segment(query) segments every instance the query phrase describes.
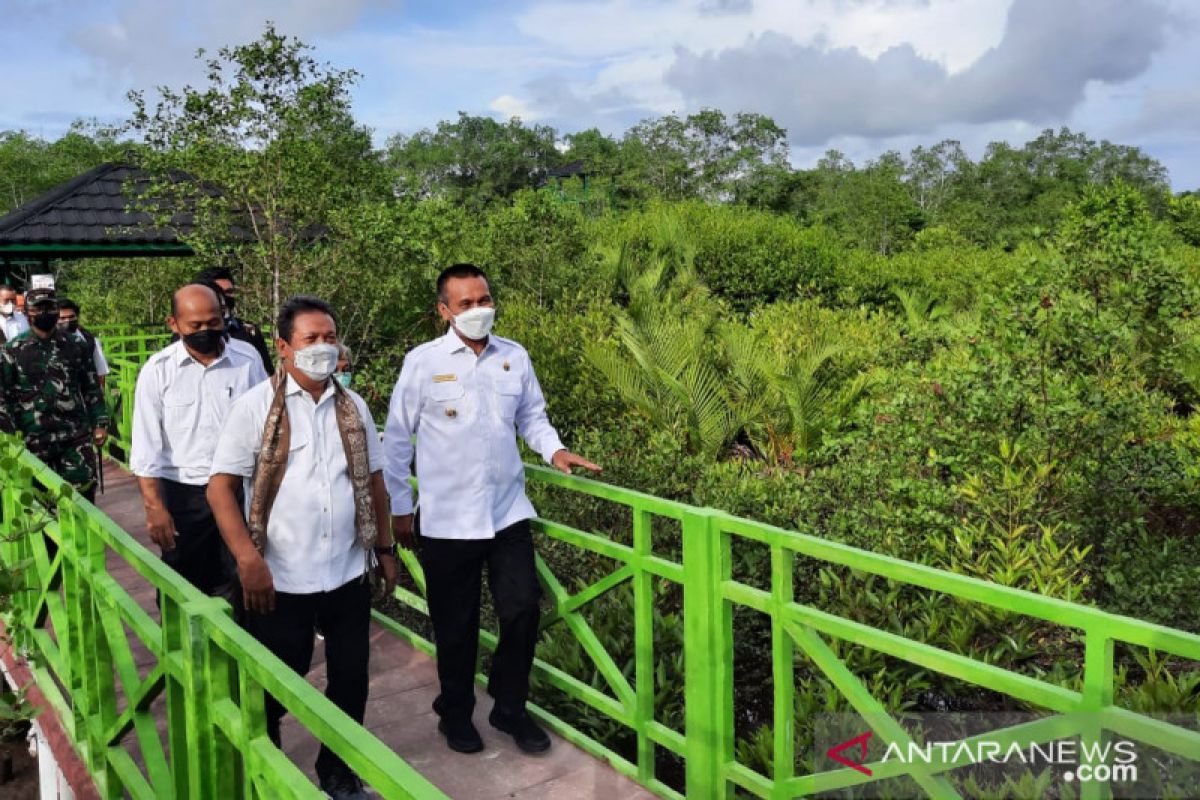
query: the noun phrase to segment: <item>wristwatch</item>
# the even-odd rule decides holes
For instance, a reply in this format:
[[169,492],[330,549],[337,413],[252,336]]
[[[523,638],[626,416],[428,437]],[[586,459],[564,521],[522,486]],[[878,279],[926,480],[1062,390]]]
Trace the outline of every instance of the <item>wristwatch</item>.
[[376,546],[373,548],[376,556],[379,557],[385,555],[390,555],[398,559],[398,545],[394,542],[387,546]]

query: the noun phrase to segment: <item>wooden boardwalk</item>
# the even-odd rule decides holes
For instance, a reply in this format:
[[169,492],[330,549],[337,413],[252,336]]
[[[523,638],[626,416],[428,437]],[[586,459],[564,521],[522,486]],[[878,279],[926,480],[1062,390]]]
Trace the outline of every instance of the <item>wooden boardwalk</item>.
[[[510,737],[491,729],[486,720],[492,701],[477,687],[476,723],[487,747],[481,753],[466,755],[449,750],[435,727],[437,719],[430,706],[438,690],[434,662],[373,622],[371,636],[370,690],[365,726],[450,797],[468,799],[528,798],[532,800],[571,800],[633,798],[649,800],[655,795],[552,733],[553,744],[548,754],[528,756],[517,750]],[[158,550],[148,539],[140,496],[134,477],[111,462],[105,468],[106,492],[98,497],[97,506],[154,553]],[[319,744],[289,716],[284,719],[282,734],[284,752],[310,776]],[[153,587],[114,555],[109,555],[109,572],[152,617],[158,618]],[[308,680],[320,689],[325,687],[324,651],[318,641]],[[154,658],[142,648],[137,660],[150,663]],[[161,696],[153,706],[163,714],[163,701]]]

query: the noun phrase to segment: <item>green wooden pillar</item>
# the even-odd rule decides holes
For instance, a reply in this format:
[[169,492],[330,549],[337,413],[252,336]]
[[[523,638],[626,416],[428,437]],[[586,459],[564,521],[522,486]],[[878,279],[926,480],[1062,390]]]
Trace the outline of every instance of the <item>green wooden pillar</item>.
[[733,757],[732,619],[730,605],[722,598],[722,583],[730,578],[730,550],[728,537],[718,527],[719,513],[709,509],[690,509],[683,515],[682,530],[684,578],[685,676],[686,791],[690,798],[727,798],[730,786],[723,776],[725,765]]
[[[1079,764],[1093,766],[1103,763],[1103,759],[1089,760],[1088,752],[1094,753],[1103,746],[1106,734],[1101,723],[1101,714],[1104,708],[1112,705],[1114,688],[1114,642],[1100,627],[1091,627],[1086,629],[1083,696],[1080,710],[1085,716],[1080,738],[1081,746]],[[1090,780],[1079,783],[1081,800],[1105,800],[1112,796],[1110,783],[1106,781]]]
[[[58,621],[52,617],[59,646],[63,673],[59,675],[66,688],[72,712],[69,727],[72,738],[81,747],[81,754],[93,774],[97,765],[89,731],[89,723],[92,718],[90,679],[93,673],[89,645],[92,623],[90,587],[84,575],[74,531],[75,527],[69,499],[61,499],[57,505],[57,519],[55,523],[59,536],[59,554],[63,604],[66,621],[65,630],[59,630]],[[51,540],[48,531],[43,531],[48,547]]]
[[188,729],[188,686],[185,676],[185,666],[188,655],[186,643],[188,638],[187,624],[180,603],[167,592],[160,592],[160,601],[162,639],[161,646],[165,685],[167,728],[167,743],[174,796],[178,798],[189,798],[191,753],[191,733]]
[[[237,704],[236,662],[227,652],[206,636],[205,645],[207,662],[206,673],[206,682],[203,688],[203,700],[214,720],[219,708],[227,709]],[[216,770],[211,786],[214,798],[237,798],[242,791],[241,759],[233,732],[227,733],[214,724],[212,747],[212,761]],[[226,607],[221,613],[229,614],[231,610]]]
[[194,800],[221,799],[216,790],[218,783],[217,776],[223,767],[216,762],[217,739],[209,691],[214,682],[208,656],[208,647],[204,615],[208,613],[226,613],[228,605],[215,598],[206,597],[181,604],[179,608],[181,683],[184,695],[183,712],[186,727],[187,789],[185,796]]

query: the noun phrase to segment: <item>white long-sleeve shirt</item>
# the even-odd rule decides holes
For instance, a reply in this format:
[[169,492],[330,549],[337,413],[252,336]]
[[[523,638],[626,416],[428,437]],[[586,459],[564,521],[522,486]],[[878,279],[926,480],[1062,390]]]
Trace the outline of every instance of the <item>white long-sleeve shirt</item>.
[[228,348],[207,367],[191,357],[180,340],[151,356],[139,372],[135,393],[130,469],[135,475],[197,485],[207,484],[218,435],[227,414],[236,399],[267,377],[257,353],[248,354]]
[[518,521],[536,516],[525,492],[524,468],[517,445],[517,433],[548,463],[563,446],[545,411],[545,400],[527,352],[516,342],[492,335],[478,358],[452,328],[446,335],[408,352],[392,395],[384,436],[386,464],[384,474],[394,515],[413,513],[413,495],[409,483],[415,449],[419,493],[421,534],[435,539],[486,539]]
[[[357,544],[354,493],[336,416],[334,389],[331,381],[317,402],[288,375],[284,396],[290,425],[289,449],[286,469],[268,518],[264,556],[277,591],[299,594],[333,591],[365,572],[367,553]],[[248,509],[254,497],[250,480],[255,471],[274,390],[271,381],[263,382],[235,401],[222,428],[210,472],[243,477]],[[367,431],[369,471],[375,473],[383,468],[383,451],[369,409],[359,395],[349,391]]]

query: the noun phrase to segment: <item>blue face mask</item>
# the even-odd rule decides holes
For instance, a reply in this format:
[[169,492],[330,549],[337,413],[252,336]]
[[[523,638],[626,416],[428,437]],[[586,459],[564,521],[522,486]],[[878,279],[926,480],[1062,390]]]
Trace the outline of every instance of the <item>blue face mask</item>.
[[350,388],[352,380],[352,373],[348,372],[339,372],[334,374],[334,378],[345,388]]

